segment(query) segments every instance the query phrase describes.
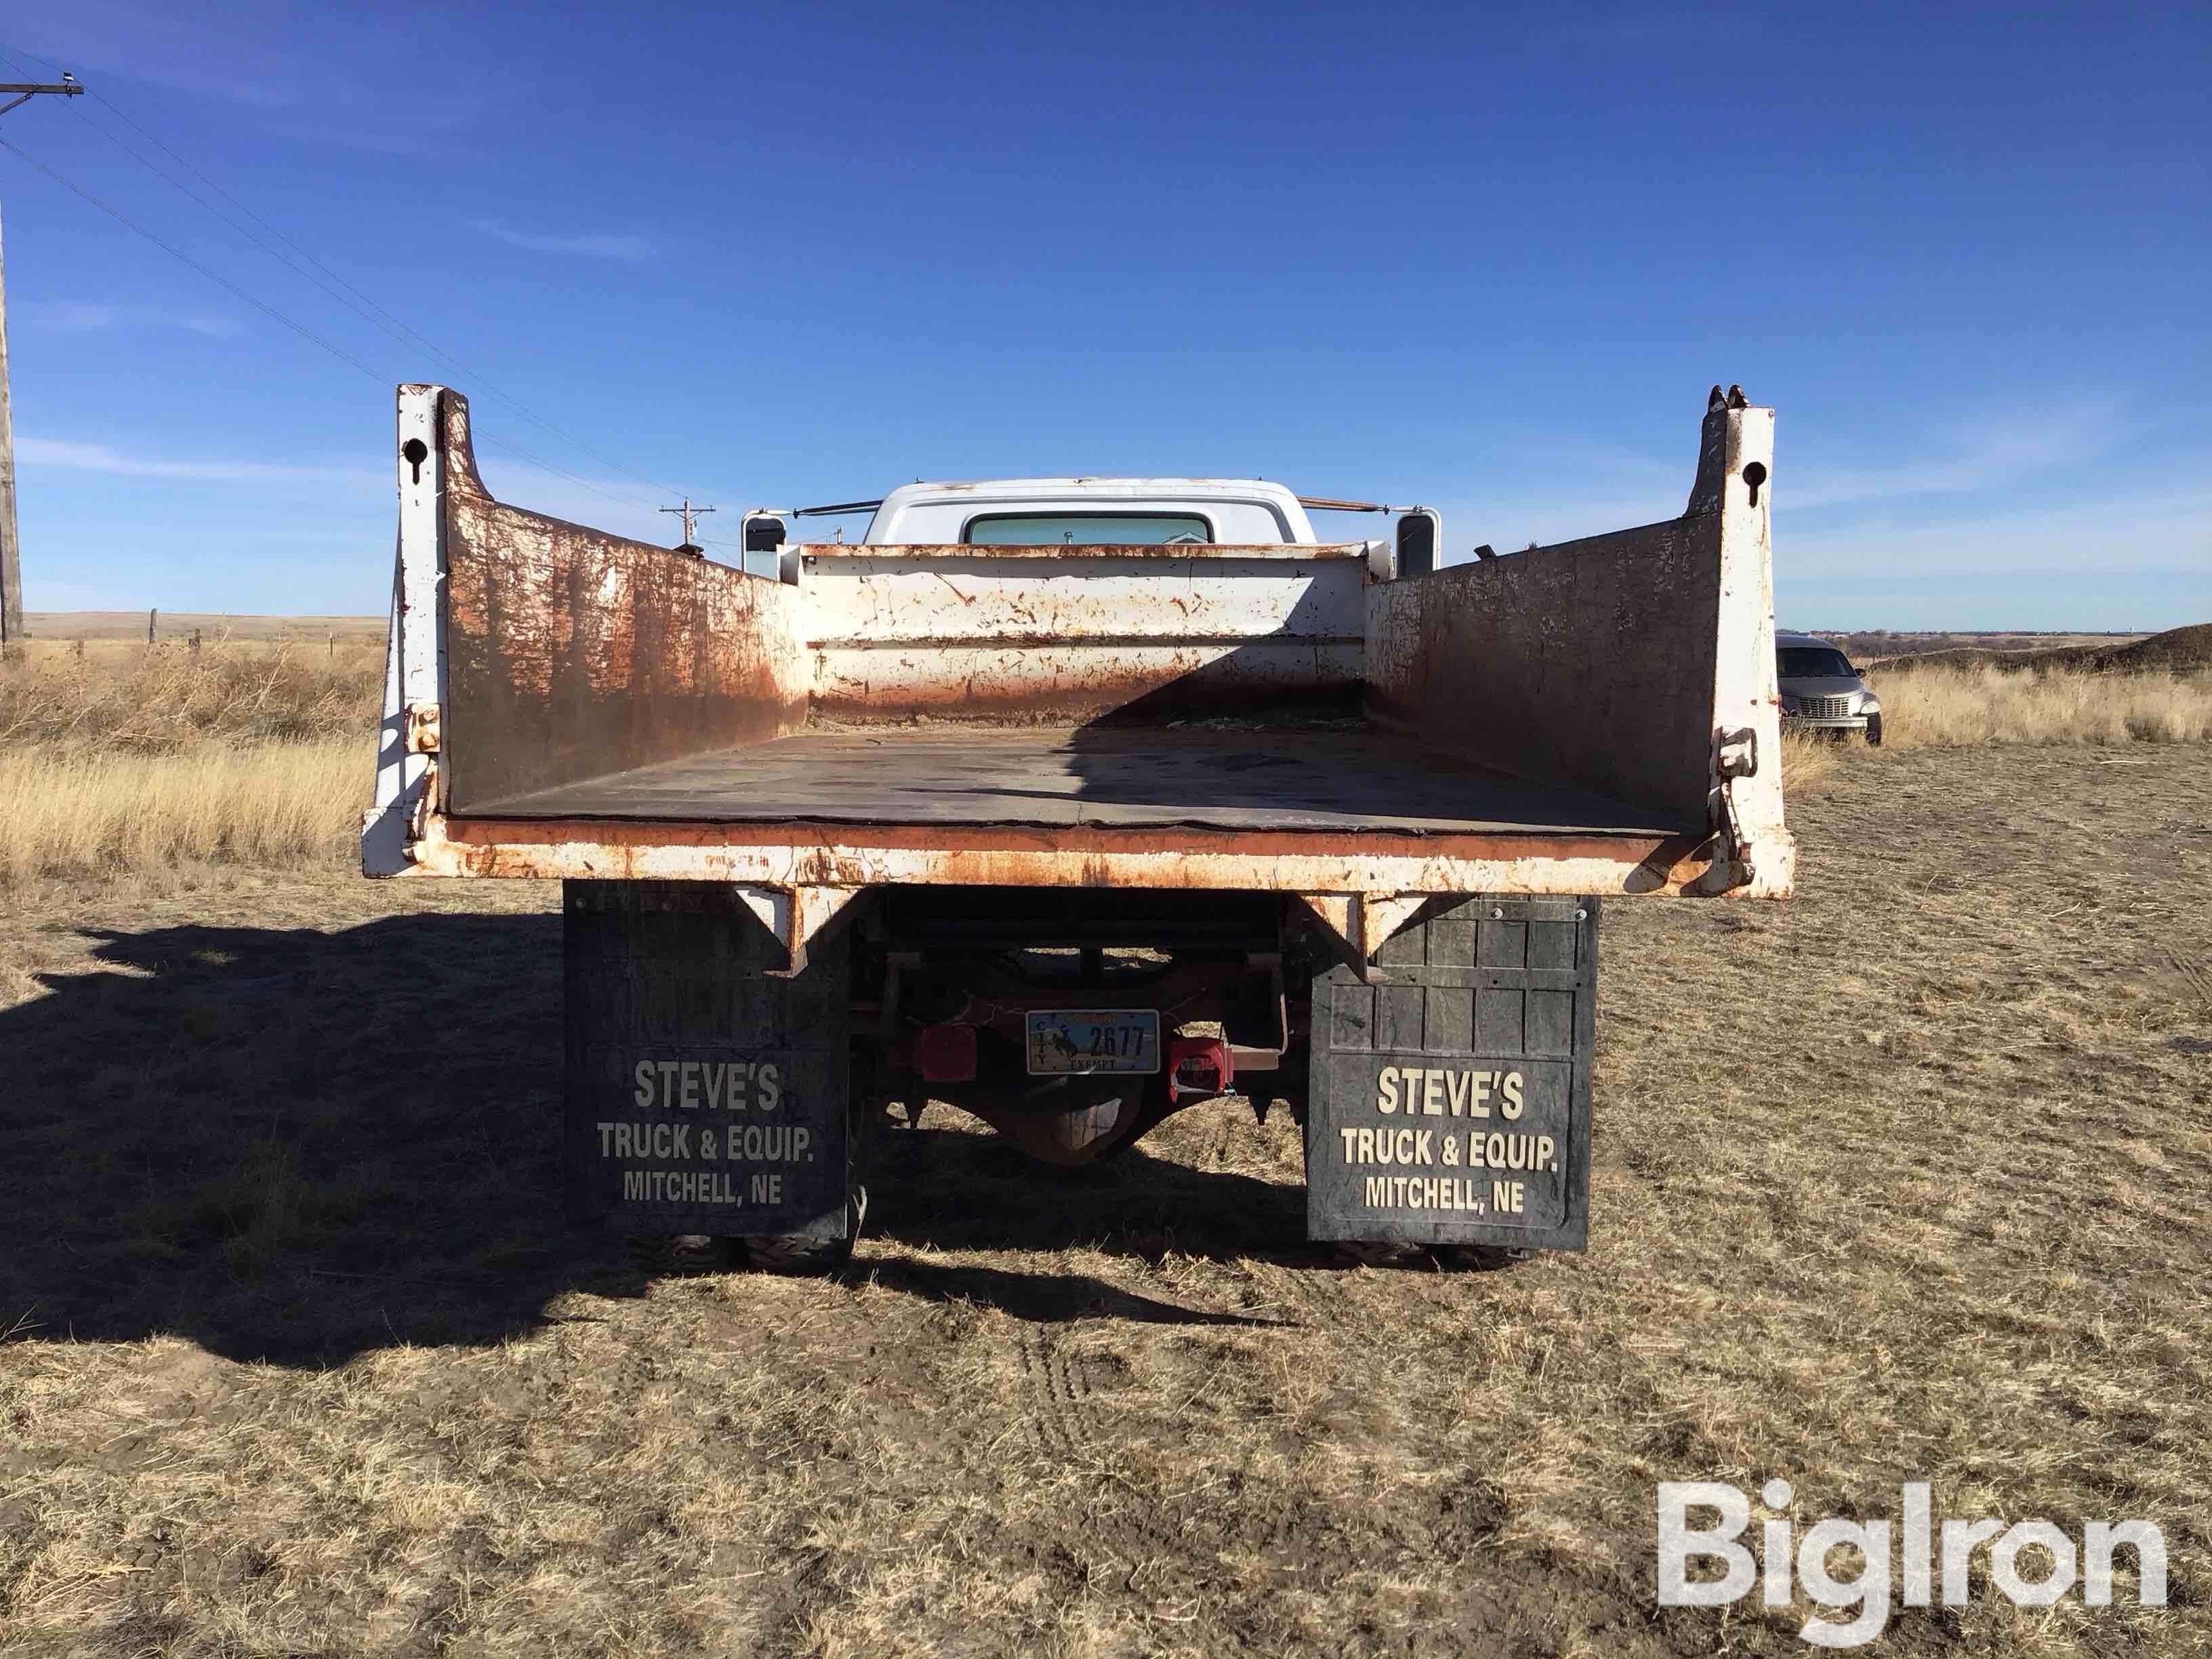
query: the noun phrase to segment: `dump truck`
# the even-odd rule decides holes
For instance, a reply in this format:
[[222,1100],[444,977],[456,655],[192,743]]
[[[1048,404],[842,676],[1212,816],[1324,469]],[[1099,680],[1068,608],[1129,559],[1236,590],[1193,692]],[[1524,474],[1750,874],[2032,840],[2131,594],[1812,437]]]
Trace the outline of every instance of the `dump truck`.
[[[466,398],[447,387],[409,384],[398,395],[398,551],[374,803],[363,819],[363,871],[373,878],[557,878],[564,884],[565,1169],[573,1213],[652,1250],[716,1248],[764,1265],[835,1262],[861,1214],[856,1146],[879,1184],[898,1180],[896,1119],[945,1102],[1063,1170],[1114,1157],[1174,1113],[1235,1096],[1303,1127],[1310,1239],[1525,1253],[1586,1246],[1599,910],[1607,898],[1778,900],[1795,877],[1781,788],[1770,538],[1772,411],[1714,388],[1682,516],[1557,544],[1443,562],[1435,512],[1303,496],[1261,480],[1084,477],[908,484],[875,501],[749,513],[731,558],[645,544],[497,501],[478,477]],[[1395,513],[1386,537],[1322,542],[1310,508]],[[796,538],[808,512],[869,516],[857,540]]]

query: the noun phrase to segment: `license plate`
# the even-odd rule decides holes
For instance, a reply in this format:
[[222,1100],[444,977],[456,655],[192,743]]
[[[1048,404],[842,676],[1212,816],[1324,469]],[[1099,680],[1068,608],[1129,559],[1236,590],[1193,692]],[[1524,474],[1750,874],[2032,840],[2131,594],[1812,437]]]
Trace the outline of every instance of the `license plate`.
[[1027,1024],[1027,1069],[1030,1074],[1115,1073],[1153,1073],[1160,1070],[1159,1016],[1156,1011],[1030,1011]]

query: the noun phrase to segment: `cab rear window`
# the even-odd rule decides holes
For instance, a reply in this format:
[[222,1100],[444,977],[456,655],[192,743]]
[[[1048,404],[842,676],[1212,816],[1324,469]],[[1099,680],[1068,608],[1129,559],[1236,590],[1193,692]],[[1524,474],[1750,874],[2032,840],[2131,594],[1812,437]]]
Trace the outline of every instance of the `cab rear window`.
[[1205,518],[1194,514],[983,514],[969,520],[962,540],[967,544],[1009,546],[1066,544],[1207,544],[1212,540],[1212,526]]

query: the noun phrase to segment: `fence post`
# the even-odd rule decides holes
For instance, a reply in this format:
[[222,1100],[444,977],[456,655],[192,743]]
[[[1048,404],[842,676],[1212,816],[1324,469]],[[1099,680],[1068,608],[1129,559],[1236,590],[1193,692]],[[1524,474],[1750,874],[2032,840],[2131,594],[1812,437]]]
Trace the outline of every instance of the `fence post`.
[[149,608],[147,632],[147,643],[150,647],[156,643],[156,629],[158,612],[157,608]]

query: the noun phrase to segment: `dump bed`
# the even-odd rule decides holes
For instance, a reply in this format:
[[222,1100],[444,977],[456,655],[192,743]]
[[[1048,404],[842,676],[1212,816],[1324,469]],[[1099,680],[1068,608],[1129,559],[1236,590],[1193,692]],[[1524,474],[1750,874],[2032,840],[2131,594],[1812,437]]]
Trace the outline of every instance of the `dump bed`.
[[492,500],[473,466],[466,400],[438,386],[400,392],[400,555],[378,795],[363,840],[369,873],[709,879],[741,885],[794,950],[851,895],[877,884],[1171,887],[1297,893],[1356,949],[1378,941],[1425,896],[1449,893],[1784,895],[1794,860],[1780,806],[1768,529],[1771,411],[1713,401],[1688,511],[1679,520],[1401,578],[1384,544],[1042,546],[805,544],[763,575],[528,513]]

